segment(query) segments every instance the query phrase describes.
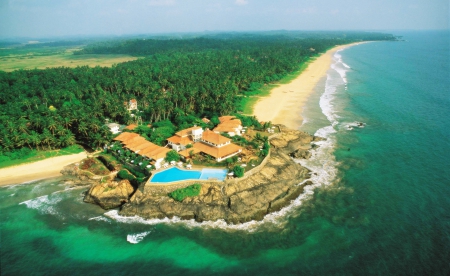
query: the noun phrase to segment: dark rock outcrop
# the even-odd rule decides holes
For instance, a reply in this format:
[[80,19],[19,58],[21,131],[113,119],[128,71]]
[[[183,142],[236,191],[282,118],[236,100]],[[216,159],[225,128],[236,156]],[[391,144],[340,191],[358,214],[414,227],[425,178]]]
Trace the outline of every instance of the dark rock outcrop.
[[299,149],[289,154],[294,158],[296,158],[309,159],[311,156],[312,155],[310,151],[306,149]]
[[129,202],[123,205],[119,214],[125,216],[132,216],[137,215],[144,218],[160,218],[177,216],[183,219],[193,219],[200,221],[224,219],[227,223],[240,223],[252,220],[261,220],[267,214],[281,209],[302,193],[304,186],[311,183],[307,181],[300,185],[300,183],[308,177],[308,170],[295,162],[288,156],[293,152],[307,151],[314,137],[306,133],[288,129],[281,125],[282,133],[270,140],[272,146],[271,151],[266,163],[260,167],[252,170],[241,179],[235,179],[227,180],[223,183],[207,182],[202,182],[202,189],[199,196],[185,199],[180,203],[167,196],[170,185],[147,185],[139,188],[131,198]]
[[96,204],[105,209],[110,209],[119,207],[128,201],[129,198],[134,191],[133,187],[128,180],[122,180],[119,182],[114,181],[105,183],[100,183],[92,185],[88,192],[85,194],[84,202]]

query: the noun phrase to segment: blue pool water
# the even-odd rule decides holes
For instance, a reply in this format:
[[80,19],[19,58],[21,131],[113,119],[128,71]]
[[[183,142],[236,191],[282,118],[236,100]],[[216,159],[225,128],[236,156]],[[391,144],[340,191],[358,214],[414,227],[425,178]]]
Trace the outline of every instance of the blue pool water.
[[207,180],[208,179],[213,179],[224,180],[227,174],[227,170],[223,169],[203,169],[200,178],[201,179]]
[[185,170],[174,167],[169,169],[155,174],[150,182],[173,182],[185,180],[193,180],[200,179],[205,180],[213,178],[220,180],[224,180],[227,174],[227,170],[221,169],[213,169],[191,170]]

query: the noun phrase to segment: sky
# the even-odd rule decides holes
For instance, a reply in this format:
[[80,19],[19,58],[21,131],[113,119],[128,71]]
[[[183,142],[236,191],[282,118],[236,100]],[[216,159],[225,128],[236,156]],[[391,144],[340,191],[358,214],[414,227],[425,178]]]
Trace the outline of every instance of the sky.
[[449,29],[449,0],[0,0],[0,37],[42,37],[88,35],[110,35],[151,34],[181,32],[225,31],[302,30],[410,30]]

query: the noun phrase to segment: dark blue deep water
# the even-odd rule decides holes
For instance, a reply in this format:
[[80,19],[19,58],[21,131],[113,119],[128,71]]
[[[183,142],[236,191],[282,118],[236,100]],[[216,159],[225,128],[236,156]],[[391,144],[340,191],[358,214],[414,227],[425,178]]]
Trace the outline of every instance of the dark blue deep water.
[[[313,179],[316,189],[309,190],[289,207],[259,223],[254,222],[239,226],[226,226],[221,222],[200,224],[173,220],[146,220],[119,217],[116,211],[105,212],[98,207],[81,202],[84,188],[68,189],[62,180],[55,179],[0,188],[1,254],[1,275],[208,275],[212,274],[233,275],[450,275],[450,269],[450,52],[449,32],[396,32],[404,37],[405,42],[372,42],[351,47],[335,54],[333,65],[309,103],[302,129],[326,137],[309,161],[301,161],[314,172]],[[357,122],[365,123],[363,128],[358,127]]]

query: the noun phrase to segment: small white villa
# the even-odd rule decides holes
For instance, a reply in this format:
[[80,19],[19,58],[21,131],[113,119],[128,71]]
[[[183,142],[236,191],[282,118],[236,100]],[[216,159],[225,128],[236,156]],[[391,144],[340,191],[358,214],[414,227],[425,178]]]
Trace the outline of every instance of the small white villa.
[[135,99],[131,99],[130,101],[126,102],[124,102],[124,104],[126,107],[128,111],[135,110],[139,109],[137,107],[137,100]]
[[108,127],[112,134],[116,134],[120,132],[121,132],[120,129],[121,126],[119,124],[115,123],[110,123],[105,125]]
[[223,117],[219,117],[219,119],[220,123],[213,129],[214,132],[219,133],[226,133],[231,136],[231,137],[236,135],[240,136],[243,128],[241,120],[237,119],[233,116],[221,116]]
[[202,136],[203,132],[203,128],[196,126],[190,128],[182,130],[178,132],[173,136],[167,139],[169,146],[173,149],[177,151],[185,150],[187,145],[192,144],[200,140]]

